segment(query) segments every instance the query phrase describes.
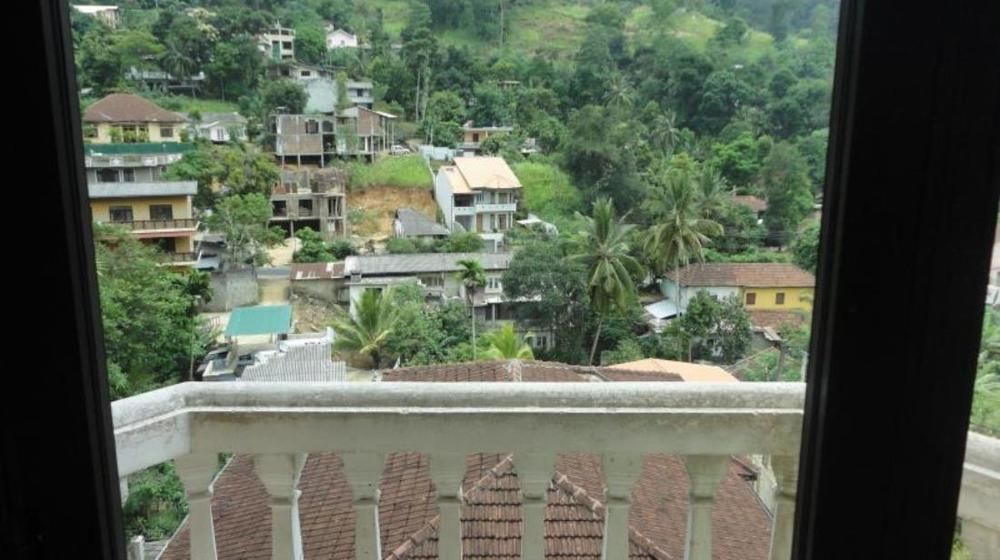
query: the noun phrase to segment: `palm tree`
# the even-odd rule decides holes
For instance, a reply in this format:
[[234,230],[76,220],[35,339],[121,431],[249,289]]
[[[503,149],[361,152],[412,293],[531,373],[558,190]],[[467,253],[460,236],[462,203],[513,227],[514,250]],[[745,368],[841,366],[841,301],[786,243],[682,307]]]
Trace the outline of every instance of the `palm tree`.
[[678,314],[681,309],[681,285],[680,268],[695,260],[700,262],[704,260],[704,246],[710,242],[710,236],[722,235],[722,225],[700,216],[697,192],[691,180],[689,171],[681,169],[670,169],[659,174],[653,182],[653,195],[650,201],[651,212],[660,221],[648,230],[645,237],[643,248],[658,273],[662,273],[671,268],[677,271],[676,303]]
[[376,290],[365,290],[356,304],[354,316],[338,317],[332,324],[335,333],[334,350],[365,355],[371,358],[376,369],[381,365],[381,351],[398,320],[398,313],[391,296],[391,291],[388,289],[380,293]]
[[679,130],[676,126],[676,114],[669,110],[668,112],[657,115],[653,122],[651,133],[653,145],[669,154],[673,152],[680,140],[679,135]]
[[476,361],[476,321],[474,305],[475,294],[486,284],[485,274],[480,262],[473,259],[458,260],[458,264],[462,269],[456,274],[464,287],[467,304],[469,306],[472,323],[472,340],[473,360]]
[[632,89],[625,77],[620,74],[615,74],[610,79],[608,83],[608,92],[605,97],[606,106],[610,108],[627,108],[632,106]]
[[723,208],[729,199],[728,182],[722,175],[711,166],[703,165],[696,179],[697,187],[696,199],[699,213],[702,218],[713,220],[721,214]]
[[624,223],[624,216],[616,221],[614,205],[608,198],[594,202],[592,217],[576,214],[586,222],[586,228],[578,233],[580,252],[571,256],[572,260],[583,263],[587,269],[588,287],[592,306],[600,317],[590,354],[590,364],[593,362],[604,318],[614,308],[623,308],[635,290],[634,278],[642,276],[643,268],[637,260],[629,254],[628,236],[634,226]]
[[521,359],[530,360],[534,359],[533,352],[531,346],[525,343],[516,333],[512,324],[509,323],[504,325],[499,329],[488,333],[485,337],[490,345],[490,348],[485,352],[485,357],[498,360],[505,359]]

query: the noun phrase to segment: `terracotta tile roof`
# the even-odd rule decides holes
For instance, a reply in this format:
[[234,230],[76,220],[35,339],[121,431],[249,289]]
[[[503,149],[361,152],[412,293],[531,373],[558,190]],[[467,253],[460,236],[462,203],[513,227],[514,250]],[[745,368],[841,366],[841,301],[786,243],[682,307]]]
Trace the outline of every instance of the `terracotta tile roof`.
[[[758,288],[781,287],[814,287],[815,279],[812,274],[792,264],[786,263],[697,263],[680,269],[682,285],[686,287],[749,287]],[[676,280],[677,271],[671,271],[666,274],[667,279]]]
[[756,310],[748,310],[752,326],[762,328],[766,327],[777,328],[787,324],[798,326],[804,324],[806,320],[806,313],[799,311]]
[[150,101],[135,95],[118,93],[108,95],[89,106],[84,113],[82,121],[90,123],[104,123],[127,122],[131,123],[148,122],[177,123],[187,122],[182,115],[161,108]]
[[[478,453],[467,456],[463,487],[462,528],[464,560],[516,560],[520,558],[521,510],[516,457],[503,453]],[[604,477],[599,454],[566,454],[557,457],[545,511],[545,558],[563,560],[600,560],[602,555]],[[395,453],[388,455],[380,483],[379,520],[384,558],[391,560],[437,559],[436,529],[439,519],[427,458],[420,453]],[[633,504],[630,516],[630,560],[683,559],[686,529],[688,481],[681,457],[649,455],[633,491]],[[350,493],[339,458],[332,453],[310,454],[300,478],[300,517],[305,559],[353,559],[353,516]],[[213,507],[219,560],[269,559],[270,527],[266,493],[253,472],[251,458],[238,455],[216,481]],[[714,514],[714,560],[766,560],[770,535],[770,519],[747,483],[738,476],[745,470],[735,461],[720,488]],[[602,376],[643,376],[643,372],[514,360],[404,368],[385,372],[385,380],[437,382],[458,381],[511,382],[519,369],[523,381],[582,381],[596,371]],[[163,560],[187,559],[190,553],[188,529],[185,523],[162,556]],[[665,374],[646,374],[662,381]]]
[[[656,378],[662,380],[663,374],[678,376],[684,381],[693,382],[734,382],[739,381],[722,368],[717,366],[651,358],[613,365],[608,367],[615,370],[629,370],[646,374],[656,374]],[[626,380],[617,377],[616,381],[622,381]]]
[[499,157],[455,157],[454,166],[462,176],[470,189],[516,189],[521,188],[521,183],[503,158]]
[[767,201],[761,198],[751,195],[737,195],[732,197],[733,202],[740,205],[745,206],[756,212],[766,211],[768,207]]

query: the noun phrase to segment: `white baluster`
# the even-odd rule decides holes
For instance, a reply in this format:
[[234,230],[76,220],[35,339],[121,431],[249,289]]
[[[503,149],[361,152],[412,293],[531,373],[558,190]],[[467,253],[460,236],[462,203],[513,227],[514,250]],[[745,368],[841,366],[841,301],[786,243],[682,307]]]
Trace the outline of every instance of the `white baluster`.
[[301,533],[299,523],[298,500],[301,493],[297,488],[299,476],[304,465],[306,456],[302,454],[268,454],[254,456],[255,471],[270,496],[272,549],[271,560],[303,560],[303,551]]
[[728,472],[730,461],[728,456],[698,456],[685,456],[685,463],[689,478],[689,509],[685,558],[689,560],[712,560],[712,511],[716,489]]
[[430,474],[437,490],[437,497],[440,513],[440,522],[438,528],[438,554],[439,560],[461,560],[463,552],[462,547],[461,515],[462,497],[462,484],[466,468],[465,455],[457,453],[435,453],[430,456]]
[[608,560],[621,559],[627,559],[629,548],[629,527],[628,522],[632,490],[634,484],[642,468],[643,459],[641,455],[629,455],[605,454],[602,458],[602,463],[607,483],[607,512],[604,540],[604,552],[603,557]]
[[522,560],[544,560],[545,537],[544,517],[548,491],[553,474],[554,456],[548,453],[533,453],[514,454],[514,463],[521,487],[522,501],[522,531],[521,536]]
[[381,558],[381,544],[378,526],[378,485],[385,461],[384,455],[375,453],[342,453],[341,457],[347,478],[352,490],[354,510],[356,518],[355,529],[355,560],[376,560]]
[[776,487],[774,520],[769,559],[774,560],[789,560],[791,556],[794,523],[798,462],[796,457],[788,456],[771,456],[771,466],[775,475]]
[[189,524],[191,557],[200,559],[216,560],[216,549],[213,520],[211,508],[212,488],[211,483],[218,466],[218,457],[216,453],[196,453],[175,458],[175,468],[184,487],[189,506]]

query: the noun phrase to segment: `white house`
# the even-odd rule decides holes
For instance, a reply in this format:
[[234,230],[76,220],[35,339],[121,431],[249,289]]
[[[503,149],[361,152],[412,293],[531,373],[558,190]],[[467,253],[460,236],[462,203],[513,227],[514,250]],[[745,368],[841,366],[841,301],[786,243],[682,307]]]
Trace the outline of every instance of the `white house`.
[[118,6],[110,5],[83,5],[75,4],[71,7],[78,12],[95,17],[101,20],[111,28],[116,28],[119,22],[119,10]]
[[190,119],[189,128],[193,137],[207,139],[215,143],[223,143],[233,141],[247,141],[247,134],[246,129],[247,119],[235,112],[212,113],[201,113],[200,119],[196,122],[188,115],[184,115]]
[[435,198],[444,216],[445,224],[451,232],[468,231],[477,232],[486,241],[488,250],[498,251],[503,245],[505,232],[515,226],[514,218],[522,189],[521,183],[502,157],[455,157],[453,165],[441,166],[435,178]]
[[350,33],[343,29],[335,29],[333,25],[326,26],[326,45],[328,50],[343,48],[354,48],[358,47],[358,40],[357,35]]

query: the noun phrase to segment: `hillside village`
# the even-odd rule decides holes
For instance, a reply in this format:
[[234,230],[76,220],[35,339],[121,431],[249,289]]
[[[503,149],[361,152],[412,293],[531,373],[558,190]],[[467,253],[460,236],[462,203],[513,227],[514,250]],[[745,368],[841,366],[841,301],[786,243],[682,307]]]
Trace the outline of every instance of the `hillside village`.
[[[112,398],[119,399],[180,383],[530,381],[805,382],[812,315],[838,2],[832,0],[590,3],[585,1],[287,0],[235,1],[131,0],[115,5],[71,4],[87,185],[94,228]],[[138,558],[195,558],[204,552],[182,498],[193,489],[186,473],[166,462],[132,475],[125,484],[127,528]],[[727,458],[715,483],[725,487],[722,558],[769,558],[780,475],[766,455]],[[435,514],[412,505],[430,491],[427,458],[412,452],[388,456],[377,513],[387,524],[375,538],[385,558],[423,558],[438,555]],[[340,457],[310,453],[301,469],[303,535],[297,541],[306,558],[351,557],[355,538],[327,539],[353,502]],[[604,513],[599,469],[592,456],[561,456],[548,503],[575,504],[543,515],[565,522],[565,535],[544,535],[580,558],[602,558],[601,542],[589,525]],[[266,515],[268,492],[256,481],[252,457],[227,456],[212,499]],[[496,503],[517,476],[510,456],[481,453],[470,459],[467,507]],[[684,557],[684,541],[656,531],[667,515],[650,502],[626,545],[634,558]],[[486,536],[517,520],[485,507],[463,516],[483,533],[463,535],[466,552],[478,546],[494,556],[511,545]],[[658,484],[654,472],[676,478],[686,467],[674,456],[652,459],[637,481],[659,500],[690,489]],[[983,432],[1000,433],[1000,398],[994,384],[983,382],[973,415]],[[238,520],[216,517],[215,534],[251,535],[272,530],[257,513]],[[249,538],[212,541],[212,558],[239,558],[266,545]],[[981,358],[982,379],[997,377],[1000,354],[990,349]],[[993,302],[983,340],[995,338],[1000,319]]]

